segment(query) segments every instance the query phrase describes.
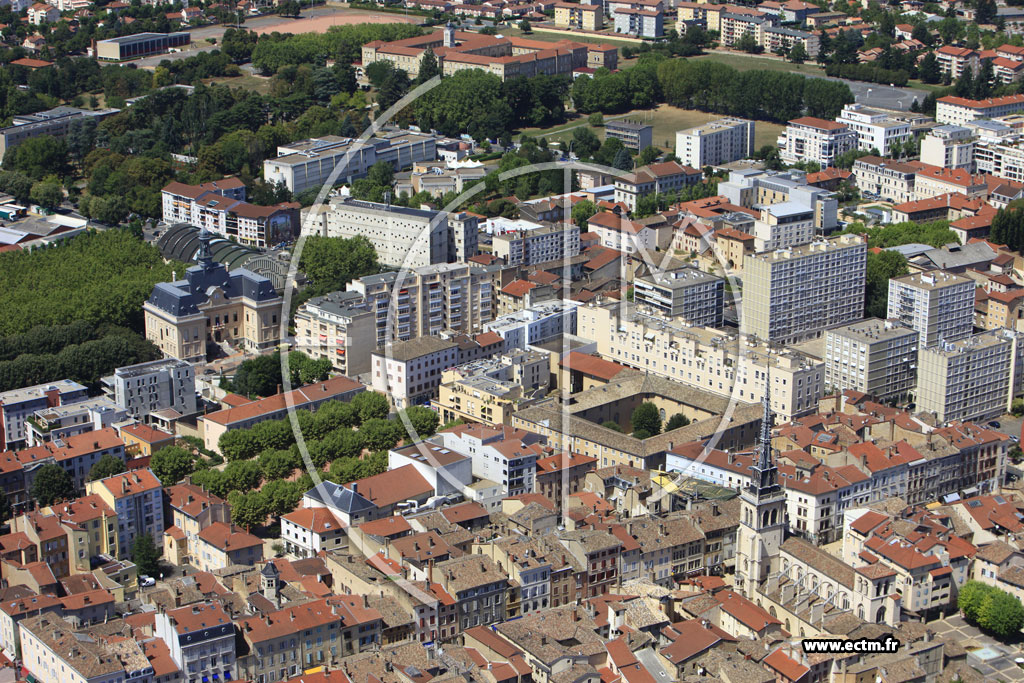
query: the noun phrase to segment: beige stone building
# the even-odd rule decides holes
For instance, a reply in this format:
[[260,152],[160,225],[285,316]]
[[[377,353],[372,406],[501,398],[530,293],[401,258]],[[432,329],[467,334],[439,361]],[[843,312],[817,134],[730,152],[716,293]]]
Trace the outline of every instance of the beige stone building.
[[777,349],[762,340],[748,339],[742,342],[736,335],[710,328],[692,327],[640,312],[633,304],[614,303],[601,306],[585,306],[577,309],[577,335],[595,341],[598,353],[604,358],[723,397],[734,397],[745,404],[761,402],[770,374],[772,409],[784,419],[814,411],[823,389],[824,365],[794,351]]
[[555,3],[555,25],[560,28],[570,28],[581,29],[585,31],[599,31],[603,26],[603,16],[602,5],[598,4],[592,5],[587,5],[579,3]]
[[863,317],[867,249],[863,236],[847,234],[829,239],[821,239],[802,246],[746,256],[744,267],[743,303],[740,324],[744,332],[773,342],[790,343],[817,336],[826,328],[859,320]]
[[492,425],[510,424],[512,415],[518,410],[526,407],[546,394],[550,381],[550,371],[548,354],[531,350],[514,352],[493,358],[479,360],[442,372],[437,405],[443,424],[456,419]]
[[184,280],[168,283],[158,283],[144,306],[146,335],[165,355],[191,362],[205,362],[208,344],[231,343],[250,353],[257,353],[274,348],[279,342],[282,299],[275,291],[270,280],[246,270],[228,271],[225,265],[214,262],[210,254],[210,233],[203,231],[200,235],[198,264],[187,269]]

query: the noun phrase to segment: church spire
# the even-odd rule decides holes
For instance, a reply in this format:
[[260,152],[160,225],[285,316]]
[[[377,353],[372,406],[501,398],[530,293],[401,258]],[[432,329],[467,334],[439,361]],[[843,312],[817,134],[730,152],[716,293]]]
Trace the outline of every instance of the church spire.
[[760,435],[757,447],[757,457],[751,482],[751,488],[760,495],[772,493],[778,488],[778,472],[774,462],[771,431],[772,427],[772,412],[770,404],[770,373],[767,373],[765,390],[763,400],[763,411]]

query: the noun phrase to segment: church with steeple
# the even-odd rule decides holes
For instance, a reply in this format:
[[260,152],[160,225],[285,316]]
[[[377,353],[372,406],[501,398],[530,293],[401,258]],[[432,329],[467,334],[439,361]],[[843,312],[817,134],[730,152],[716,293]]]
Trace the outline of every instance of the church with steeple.
[[779,551],[785,538],[786,520],[786,496],[780,484],[771,441],[772,415],[770,404],[770,385],[764,393],[762,422],[757,448],[757,457],[753,466],[750,482],[741,492],[740,524],[737,535],[735,587],[747,597],[753,597],[759,586],[767,580],[771,573],[778,571]]
[[881,566],[854,567],[798,536],[787,536],[787,496],[780,482],[776,461],[778,453],[772,447],[772,415],[769,386],[763,399],[763,416],[750,480],[740,494],[740,517],[737,535],[734,585],[736,590],[784,621],[786,630],[802,637],[819,632],[827,619],[850,612],[868,623],[883,623],[893,626],[900,624],[901,598],[894,582],[895,573]]
[[278,295],[269,279],[244,268],[229,271],[225,265],[214,260],[209,246],[213,237],[205,228],[198,235],[197,263],[186,270],[183,279],[167,283],[158,283],[144,306],[146,336],[167,356],[190,362],[197,362],[206,360],[209,344],[227,343],[245,352],[258,353],[276,346],[280,338],[282,297]]

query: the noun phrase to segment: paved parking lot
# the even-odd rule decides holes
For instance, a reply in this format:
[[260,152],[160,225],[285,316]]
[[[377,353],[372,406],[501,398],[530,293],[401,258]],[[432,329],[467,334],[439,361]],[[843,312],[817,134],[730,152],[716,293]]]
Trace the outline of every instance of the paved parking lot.
[[1021,653],[1020,644],[1004,645],[969,624],[959,615],[955,615],[929,623],[929,627],[940,637],[945,637],[958,642],[970,651],[976,651],[982,657],[968,655],[968,664],[977,670],[989,680],[1024,681],[1024,671],[1014,661]]

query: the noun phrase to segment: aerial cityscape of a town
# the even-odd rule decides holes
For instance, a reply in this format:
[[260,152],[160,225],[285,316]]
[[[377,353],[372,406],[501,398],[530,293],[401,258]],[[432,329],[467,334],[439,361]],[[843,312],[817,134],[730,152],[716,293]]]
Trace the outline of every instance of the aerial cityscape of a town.
[[1024,683],[1024,60],[1023,0],[0,0],[0,683]]

